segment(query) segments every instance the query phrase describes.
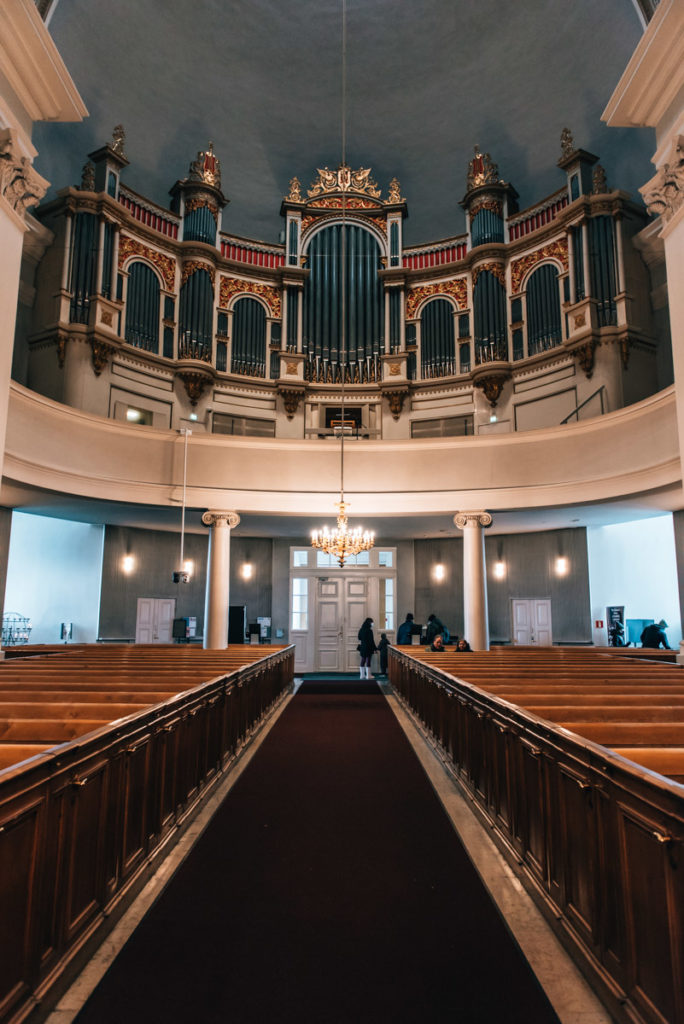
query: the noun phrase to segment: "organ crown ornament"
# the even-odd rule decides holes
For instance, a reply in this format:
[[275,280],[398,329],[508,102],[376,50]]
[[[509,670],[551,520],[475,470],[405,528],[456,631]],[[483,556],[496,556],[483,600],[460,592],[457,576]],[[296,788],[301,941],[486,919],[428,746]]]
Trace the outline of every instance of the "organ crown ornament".
[[566,127],[562,130],[560,139],[562,159],[569,157],[574,152],[575,148],[573,137],[571,131]]
[[361,168],[354,171],[346,164],[342,162],[334,172],[326,167],[322,169],[318,168],[318,179],[313,182],[307,193],[308,197],[312,198],[328,193],[348,191],[369,196],[375,199],[380,199],[381,191],[372,177],[370,168]]
[[125,131],[122,124],[118,124],[113,130],[111,149],[119,156],[126,159],[124,150],[125,144]]
[[190,165],[188,177],[188,181],[203,183],[219,190],[221,189],[221,180],[220,161],[215,155],[213,149],[213,142],[210,142],[207,151],[198,151],[196,159]]
[[502,183],[499,177],[498,165],[492,161],[489,153],[481,154],[477,144],[474,148],[474,157],[469,163],[468,167],[467,188],[469,190],[485,185]]

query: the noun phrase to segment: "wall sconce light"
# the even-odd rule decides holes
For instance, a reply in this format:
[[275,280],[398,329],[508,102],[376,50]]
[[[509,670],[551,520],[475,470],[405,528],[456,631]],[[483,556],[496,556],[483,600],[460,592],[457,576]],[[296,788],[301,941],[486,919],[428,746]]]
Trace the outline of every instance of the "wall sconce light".
[[133,572],[135,568],[136,562],[135,556],[128,554],[123,557],[121,564],[121,567],[124,574],[129,575]]
[[253,564],[248,562],[244,562],[241,568],[241,575],[244,580],[249,580],[253,577],[254,569]]
[[567,558],[568,557],[560,556],[556,558],[555,565],[555,571],[557,576],[564,576],[568,574],[569,568],[569,562]]
[[504,561],[500,560],[494,563],[493,570],[493,574],[496,579],[501,580],[505,578],[506,574],[506,565]]
[[194,560],[185,560],[182,567],[184,572],[190,577],[194,574]]
[[489,419],[490,423],[496,423],[497,421],[497,414],[493,412],[493,413],[490,414],[490,418]]
[[433,568],[433,576],[435,580],[440,582],[444,580],[446,575],[445,566],[441,563],[437,563]]

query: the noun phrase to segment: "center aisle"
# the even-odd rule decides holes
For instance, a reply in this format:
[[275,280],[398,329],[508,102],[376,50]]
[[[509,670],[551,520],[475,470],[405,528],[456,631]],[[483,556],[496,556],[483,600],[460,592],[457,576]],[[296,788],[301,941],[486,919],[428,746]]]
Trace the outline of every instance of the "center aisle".
[[475,871],[397,721],[376,684],[339,680],[305,683],[283,713],[158,901],[153,905],[77,1018],[77,1024],[148,1024],[153,1021],[211,1024],[391,1022],[474,1024],[559,1024],[556,1016]]

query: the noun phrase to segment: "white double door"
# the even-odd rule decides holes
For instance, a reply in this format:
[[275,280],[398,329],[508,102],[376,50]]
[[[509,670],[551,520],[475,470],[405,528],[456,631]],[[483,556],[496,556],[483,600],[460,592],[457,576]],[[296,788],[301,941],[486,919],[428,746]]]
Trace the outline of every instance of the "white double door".
[[512,605],[513,641],[515,645],[552,646],[551,601],[546,599],[518,600],[514,599]]
[[370,578],[351,578],[341,575],[316,579],[315,610],[314,614],[316,639],[314,645],[316,665],[314,670],[345,672],[358,669],[359,664],[358,643],[358,632],[363,622],[368,615]]
[[170,643],[172,639],[173,620],[175,616],[175,599],[139,598],[137,604],[136,633],[136,643]]

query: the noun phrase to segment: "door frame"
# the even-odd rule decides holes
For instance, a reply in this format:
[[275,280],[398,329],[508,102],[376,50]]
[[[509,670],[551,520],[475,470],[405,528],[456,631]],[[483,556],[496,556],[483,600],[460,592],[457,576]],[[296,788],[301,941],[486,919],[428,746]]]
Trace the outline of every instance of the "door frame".
[[[396,632],[397,596],[397,549],[388,545],[371,549],[368,553],[368,565],[349,564],[341,568],[336,564],[318,565],[318,553],[315,549],[296,546],[290,547],[288,593],[288,630],[290,642],[295,644],[295,673],[319,671],[319,630],[317,596],[319,582],[329,579],[339,579],[343,580],[362,579],[368,583],[366,601],[366,616],[373,617],[376,643],[381,632],[386,632],[389,641],[393,642]],[[293,582],[295,578],[308,580],[307,603],[307,629],[293,629],[292,603],[293,597]],[[345,635],[340,642],[343,647],[341,667],[338,671],[351,671],[356,669],[356,664],[350,667],[351,652],[356,646],[356,639],[352,649],[349,636],[356,633],[361,625],[360,621],[358,625],[349,623],[344,629]],[[380,620],[381,595],[384,603],[385,595],[380,593],[380,580],[392,579],[390,613],[392,625],[386,627]],[[381,564],[381,558],[390,558],[391,565]]]
[[[527,606],[530,638],[524,646],[553,646],[552,606],[550,598],[542,598],[521,599],[511,598],[511,629],[512,645],[517,645],[516,638],[516,605],[522,605]],[[541,605],[546,611],[546,617],[548,633],[548,644],[538,644],[535,634],[539,635],[539,618],[536,613]]]

